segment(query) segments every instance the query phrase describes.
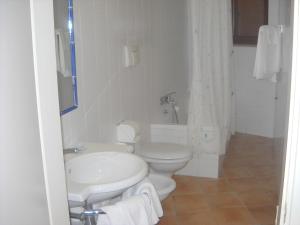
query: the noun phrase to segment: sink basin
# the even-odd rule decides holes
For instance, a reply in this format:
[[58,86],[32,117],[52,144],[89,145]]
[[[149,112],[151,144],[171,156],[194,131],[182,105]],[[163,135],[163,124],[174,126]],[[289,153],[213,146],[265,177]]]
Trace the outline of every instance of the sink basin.
[[70,207],[75,207],[82,206],[86,204],[91,204],[113,198],[119,195],[128,188],[141,181],[148,173],[148,168],[146,163],[139,157],[130,153],[118,152],[113,152],[102,152],[83,154],[66,161],[65,167],[67,180],[68,192],[68,196]]

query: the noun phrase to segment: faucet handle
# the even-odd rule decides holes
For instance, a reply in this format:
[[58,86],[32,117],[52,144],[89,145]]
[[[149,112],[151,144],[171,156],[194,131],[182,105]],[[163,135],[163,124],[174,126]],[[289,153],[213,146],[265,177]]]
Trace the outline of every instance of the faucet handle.
[[175,97],[171,97],[177,93],[175,92],[171,92],[169,93],[168,93],[160,98],[160,104],[162,105],[172,103],[176,102],[175,101]]
[[86,150],[86,147],[84,146],[79,146],[77,147],[72,147],[63,149],[64,154],[72,153],[76,153]]
[[78,145],[80,146],[75,147],[79,153],[79,151],[83,151],[86,150],[86,146],[82,145]]

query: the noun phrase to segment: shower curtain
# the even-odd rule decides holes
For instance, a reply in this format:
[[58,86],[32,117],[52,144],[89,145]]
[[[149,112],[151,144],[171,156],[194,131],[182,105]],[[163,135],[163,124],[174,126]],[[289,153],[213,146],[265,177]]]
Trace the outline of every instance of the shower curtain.
[[189,16],[191,40],[192,46],[190,46],[192,53],[192,69],[190,81],[190,94],[188,122],[189,143],[197,150],[208,153],[220,154],[224,154],[226,150],[226,143],[231,132],[231,107],[232,96],[231,98],[232,89],[231,85],[232,81],[232,65],[231,61],[233,49],[232,39],[231,12],[231,0],[188,0],[189,8]]

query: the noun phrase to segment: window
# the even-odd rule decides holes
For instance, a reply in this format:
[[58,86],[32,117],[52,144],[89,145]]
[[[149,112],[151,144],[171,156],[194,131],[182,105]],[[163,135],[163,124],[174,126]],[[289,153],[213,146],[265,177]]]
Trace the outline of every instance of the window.
[[257,40],[259,28],[261,25],[268,24],[268,0],[232,0],[233,25],[233,38],[234,44],[243,45],[253,45],[257,44]]

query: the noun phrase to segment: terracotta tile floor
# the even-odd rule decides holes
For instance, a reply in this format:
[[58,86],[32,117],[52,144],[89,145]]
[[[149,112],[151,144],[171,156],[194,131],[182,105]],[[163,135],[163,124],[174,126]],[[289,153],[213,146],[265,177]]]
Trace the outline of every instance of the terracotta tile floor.
[[273,150],[273,140],[266,138],[251,135],[237,134],[231,140],[224,160],[223,173],[219,179],[212,179],[183,176],[173,176],[177,184],[176,190],[163,202],[164,216],[158,225],[274,225],[276,207],[278,200],[281,172],[281,160],[282,156]]

